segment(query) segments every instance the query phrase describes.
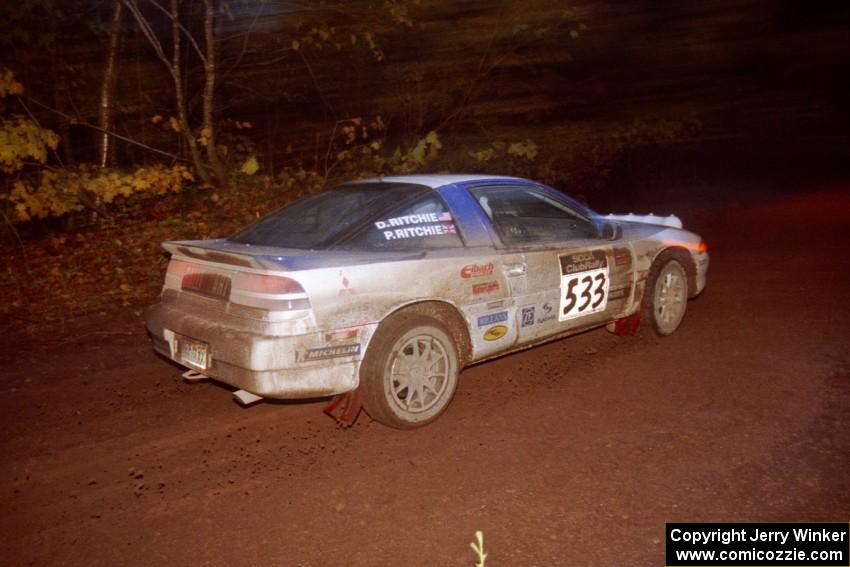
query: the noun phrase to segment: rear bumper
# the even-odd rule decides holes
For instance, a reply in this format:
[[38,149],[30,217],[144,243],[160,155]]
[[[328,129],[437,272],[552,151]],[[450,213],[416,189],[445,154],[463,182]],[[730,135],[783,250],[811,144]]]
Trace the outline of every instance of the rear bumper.
[[[177,301],[161,301],[146,310],[146,325],[157,352],[179,364],[200,372],[218,381],[263,397],[278,398],[306,398],[332,395],[356,389],[359,382],[359,369],[366,337],[371,334],[365,326],[352,332],[357,335],[341,344],[325,344],[325,333],[287,334],[281,332],[280,325],[256,319],[250,319],[208,309],[186,308]],[[187,339],[208,344],[207,366],[202,368],[182,359],[180,352],[180,341]]]

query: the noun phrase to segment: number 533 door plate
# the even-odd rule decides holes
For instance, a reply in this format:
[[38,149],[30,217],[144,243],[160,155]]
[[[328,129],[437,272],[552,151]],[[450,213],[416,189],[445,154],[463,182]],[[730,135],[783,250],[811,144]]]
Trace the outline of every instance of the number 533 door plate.
[[607,305],[610,282],[607,260],[604,252],[597,251],[577,254],[560,256],[561,269],[559,322],[599,312],[604,311]]

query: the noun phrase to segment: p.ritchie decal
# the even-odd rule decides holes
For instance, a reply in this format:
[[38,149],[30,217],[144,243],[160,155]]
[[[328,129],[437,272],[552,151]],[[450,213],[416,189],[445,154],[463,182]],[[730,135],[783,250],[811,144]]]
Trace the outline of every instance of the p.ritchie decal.
[[452,220],[451,214],[447,212],[441,213],[426,213],[409,215],[381,220],[374,223],[375,227],[382,231],[385,240],[392,240],[456,234],[456,228]]

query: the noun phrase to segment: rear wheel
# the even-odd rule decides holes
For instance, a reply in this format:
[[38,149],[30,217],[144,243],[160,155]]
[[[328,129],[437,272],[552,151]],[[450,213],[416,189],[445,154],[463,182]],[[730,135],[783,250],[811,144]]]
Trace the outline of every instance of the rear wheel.
[[651,270],[646,291],[644,317],[650,322],[657,333],[662,336],[670,335],[678,328],[684,316],[686,310],[688,294],[688,286],[687,275],[682,263],[676,257],[664,256],[656,261]]
[[409,429],[422,426],[436,419],[448,406],[457,387],[459,368],[457,347],[449,332],[436,320],[424,316],[400,314],[393,317],[381,324],[371,342],[361,370],[361,379],[364,390],[364,407],[372,418],[386,425],[401,429]]

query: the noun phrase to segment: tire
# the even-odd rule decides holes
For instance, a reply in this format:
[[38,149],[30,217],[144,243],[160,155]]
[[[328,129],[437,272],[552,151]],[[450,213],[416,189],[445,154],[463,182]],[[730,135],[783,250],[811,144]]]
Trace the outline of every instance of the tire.
[[675,254],[663,253],[652,266],[648,280],[645,295],[644,319],[650,323],[659,336],[666,336],[672,334],[679,326],[685,314],[688,298],[688,284],[687,273],[681,260],[676,258]]
[[443,413],[453,397],[458,383],[459,365],[458,349],[451,335],[442,324],[432,318],[409,314],[400,314],[392,317],[380,325],[371,341],[362,366],[360,377],[364,392],[364,408],[373,419],[385,425],[399,429],[411,429],[423,426],[433,421]]

